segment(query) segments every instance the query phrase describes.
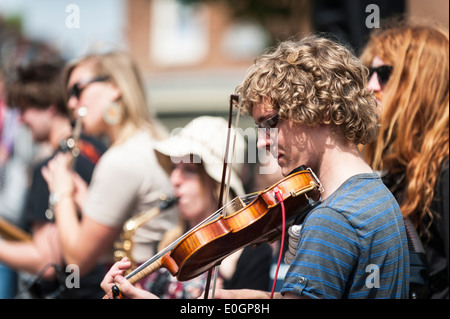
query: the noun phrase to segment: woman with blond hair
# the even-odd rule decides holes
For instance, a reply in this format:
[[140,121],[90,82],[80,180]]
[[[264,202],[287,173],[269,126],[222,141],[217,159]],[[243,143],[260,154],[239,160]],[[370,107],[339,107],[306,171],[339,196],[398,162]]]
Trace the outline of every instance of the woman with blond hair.
[[449,200],[448,196],[449,176],[448,164],[449,152],[449,42],[448,31],[429,25],[422,25],[404,22],[397,22],[373,33],[361,56],[362,61],[370,70],[368,89],[372,91],[377,98],[380,109],[380,134],[375,142],[366,146],[364,152],[366,159],[373,168],[382,172],[384,180],[398,200],[403,216],[410,218],[418,232],[424,245],[429,269],[429,282],[427,298],[449,298],[448,268],[449,246]]
[[[55,219],[59,230],[64,258],[67,264],[74,264],[78,266],[82,275],[100,261],[108,264],[113,262],[113,244],[118,238],[124,222],[133,216],[157,205],[161,194],[171,196],[172,189],[167,175],[158,163],[153,150],[154,143],[166,135],[150,112],[146,102],[143,84],[136,66],[127,54],[119,52],[90,55],[69,64],[66,69],[64,81],[69,108],[78,112],[80,108],[84,108],[86,113],[82,120],[84,132],[98,136],[106,136],[111,145],[100,159],[94,171],[89,188],[70,172],[70,157],[62,153],[42,169],[53,199]],[[155,247],[163,234],[177,223],[177,212],[171,209],[155,217],[151,222],[136,230],[134,239],[135,243],[132,254],[137,263],[142,262],[155,253]],[[77,211],[81,211],[81,219],[77,216]]]

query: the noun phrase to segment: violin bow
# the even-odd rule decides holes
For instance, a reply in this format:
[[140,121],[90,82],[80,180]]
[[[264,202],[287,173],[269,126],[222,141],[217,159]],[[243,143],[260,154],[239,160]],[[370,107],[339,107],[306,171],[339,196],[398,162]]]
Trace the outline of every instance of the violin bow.
[[[239,122],[239,118],[241,110],[241,101],[240,94],[232,94],[230,97],[227,138],[225,149],[225,153],[223,162],[223,166],[221,182],[219,198],[218,205],[218,210],[222,207],[224,202],[228,202],[228,197],[230,186],[231,173],[232,165],[232,160],[234,156],[235,150],[236,136],[237,132],[235,129],[233,140],[233,148],[230,157],[229,152],[230,138],[232,122],[232,114],[234,101],[236,101],[238,105],[238,110],[236,118],[235,128],[237,129]],[[208,299],[209,290],[210,286],[213,269],[214,269],[214,276],[213,283],[212,298],[214,298],[215,292],[218,273],[218,265],[208,270],[207,279],[205,289],[204,299]],[[221,213],[225,215],[225,210]],[[225,192],[225,201],[223,199]],[[226,183],[226,192],[225,189],[225,185]],[[225,178],[227,181],[225,182]]]

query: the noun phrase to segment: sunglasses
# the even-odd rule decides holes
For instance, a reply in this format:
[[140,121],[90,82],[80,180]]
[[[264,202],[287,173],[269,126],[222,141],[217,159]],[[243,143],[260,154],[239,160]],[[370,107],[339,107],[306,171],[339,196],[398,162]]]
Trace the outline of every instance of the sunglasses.
[[279,115],[278,113],[276,114],[265,121],[259,124],[256,124],[256,129],[258,133],[260,129],[264,129],[267,137],[268,136],[271,134],[271,133],[273,129],[275,129],[278,124],[279,120]]
[[385,85],[388,81],[392,72],[393,68],[392,66],[387,65],[383,65],[375,68],[369,67],[369,79],[370,79],[374,73],[377,73],[378,80],[381,85]]
[[100,76],[86,81],[82,81],[75,83],[69,91],[68,96],[69,100],[72,97],[76,97],[77,101],[79,99],[83,90],[90,84],[97,82],[103,82],[108,80],[110,78],[107,76]]

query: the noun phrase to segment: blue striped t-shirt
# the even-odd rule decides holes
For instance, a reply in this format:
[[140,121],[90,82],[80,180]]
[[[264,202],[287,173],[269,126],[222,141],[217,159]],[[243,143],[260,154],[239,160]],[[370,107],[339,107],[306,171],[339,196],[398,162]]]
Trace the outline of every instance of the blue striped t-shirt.
[[310,212],[304,221],[296,255],[285,277],[282,293],[289,291],[297,295],[304,295],[315,298],[407,298],[409,287],[409,259],[407,239],[402,216],[397,202],[376,173],[370,174],[359,174],[348,179],[343,185],[321,204]]

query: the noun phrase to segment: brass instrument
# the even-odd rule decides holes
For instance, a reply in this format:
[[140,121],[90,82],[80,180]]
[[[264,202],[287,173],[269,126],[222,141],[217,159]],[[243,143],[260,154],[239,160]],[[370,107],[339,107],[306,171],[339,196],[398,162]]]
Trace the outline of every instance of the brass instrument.
[[7,240],[22,241],[31,241],[31,236],[26,232],[14,225],[0,217],[0,237],[1,237]]
[[87,109],[84,107],[80,107],[77,112],[78,116],[75,123],[72,135],[73,136],[61,142],[63,143],[60,146],[61,151],[66,152],[71,152],[73,159],[71,163],[72,168],[73,168],[75,163],[75,159],[79,156],[80,152],[80,151],[77,144],[81,134],[82,128],[82,121],[83,117],[87,115]]
[[152,219],[159,215],[163,211],[173,206],[178,200],[177,198],[168,198],[164,195],[161,195],[158,205],[136,215],[127,220],[122,227],[122,231],[120,235],[120,240],[117,240],[114,244],[114,257],[115,261],[119,261],[124,257],[128,257],[133,266],[127,271],[133,270],[136,266],[135,260],[133,259],[132,255],[134,243],[133,238],[136,230],[144,225]]

